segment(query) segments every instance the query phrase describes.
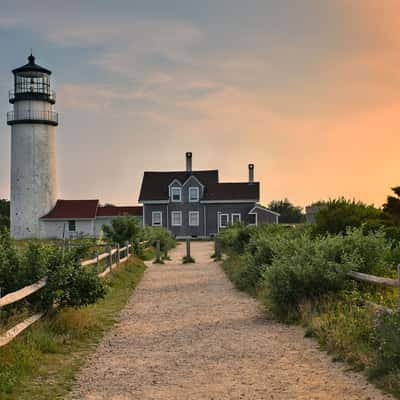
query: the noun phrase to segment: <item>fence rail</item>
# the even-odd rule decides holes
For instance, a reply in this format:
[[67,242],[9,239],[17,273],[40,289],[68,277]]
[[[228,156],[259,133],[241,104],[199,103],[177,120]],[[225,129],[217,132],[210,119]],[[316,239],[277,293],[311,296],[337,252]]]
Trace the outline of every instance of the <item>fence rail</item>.
[[44,278],[31,285],[25,287],[17,291],[11,293],[1,298],[0,299],[0,307],[1,307],[14,303],[27,297],[36,292],[42,288],[47,284],[47,278]]
[[[128,250],[132,248],[132,245],[128,243],[123,247],[116,246],[116,248],[110,249],[106,252],[99,254],[95,257],[81,262],[81,266],[85,267],[96,264],[105,259],[107,259],[106,269],[98,274],[99,278],[104,278],[106,276],[121,263],[122,263],[128,260],[131,254]],[[0,299],[0,308],[17,302],[42,289],[47,283],[47,276],[37,282],[16,291],[8,294]],[[0,347],[1,347],[9,343],[21,333],[35,322],[43,317],[45,313],[37,313],[10,329],[0,336]],[[125,253],[123,258],[121,258],[121,253]],[[144,242],[139,243],[143,244]]]
[[[397,268],[398,279],[392,279],[363,273],[352,271],[348,272],[348,276],[356,280],[373,284],[386,286],[398,288],[398,310],[400,310],[400,263]],[[376,311],[382,311],[393,312],[393,310],[384,306],[368,301],[365,302],[370,306]]]

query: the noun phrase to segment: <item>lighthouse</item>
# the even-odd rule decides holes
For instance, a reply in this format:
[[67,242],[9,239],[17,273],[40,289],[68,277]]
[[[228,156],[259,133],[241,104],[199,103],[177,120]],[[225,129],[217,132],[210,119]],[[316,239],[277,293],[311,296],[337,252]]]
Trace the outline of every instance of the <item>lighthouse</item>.
[[58,124],[58,113],[52,109],[55,102],[55,93],[51,88],[50,81],[51,71],[35,63],[35,57],[31,54],[28,58],[27,64],[12,71],[14,78],[14,88],[9,93],[9,101],[13,106],[13,111],[7,112],[7,124],[11,126],[11,210],[10,214],[11,222],[11,236],[17,239],[36,238],[43,236],[40,218],[46,214],[55,206],[57,197],[56,168],[56,128]]

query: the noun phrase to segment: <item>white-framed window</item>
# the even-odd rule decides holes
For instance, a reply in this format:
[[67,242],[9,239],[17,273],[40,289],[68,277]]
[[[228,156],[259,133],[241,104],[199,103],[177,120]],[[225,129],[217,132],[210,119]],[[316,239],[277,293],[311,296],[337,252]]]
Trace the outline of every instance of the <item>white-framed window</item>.
[[181,202],[181,188],[179,187],[172,187],[171,190],[171,201],[174,202]]
[[224,228],[228,227],[229,223],[229,214],[223,213],[222,212],[219,216],[219,226],[220,228]]
[[182,224],[182,212],[180,211],[172,211],[171,214],[171,225],[174,226],[181,226]]
[[248,216],[248,221],[249,225],[257,225],[257,214],[255,213],[249,213]]
[[189,202],[198,202],[199,200],[199,188],[197,187],[189,187]]
[[76,221],[74,220],[69,220],[68,223],[68,228],[69,232],[76,232]]
[[189,211],[189,226],[199,226],[199,211]]
[[152,214],[152,226],[162,226],[162,212],[160,211],[153,211]]
[[231,220],[232,224],[240,223],[241,221],[241,214],[239,213],[232,213],[231,216]]

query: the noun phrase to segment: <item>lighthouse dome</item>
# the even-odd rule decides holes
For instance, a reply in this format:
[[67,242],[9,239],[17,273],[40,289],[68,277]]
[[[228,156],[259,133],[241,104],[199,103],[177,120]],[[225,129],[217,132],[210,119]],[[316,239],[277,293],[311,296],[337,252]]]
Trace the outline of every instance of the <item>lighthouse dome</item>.
[[52,74],[51,73],[51,71],[35,63],[35,58],[31,53],[28,59],[28,63],[20,67],[13,70],[12,72],[15,74],[19,74],[24,75],[24,73],[28,73],[28,75],[30,75],[29,73],[40,73],[48,75]]

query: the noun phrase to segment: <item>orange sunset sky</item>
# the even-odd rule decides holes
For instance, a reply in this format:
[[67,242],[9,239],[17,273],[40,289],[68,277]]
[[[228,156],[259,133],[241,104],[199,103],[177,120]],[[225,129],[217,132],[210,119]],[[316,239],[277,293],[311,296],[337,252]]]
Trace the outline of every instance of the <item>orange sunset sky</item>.
[[0,197],[9,198],[10,130],[5,121],[5,112],[11,109],[6,92],[12,87],[11,69],[24,64],[31,47],[38,63],[52,69],[61,122],[57,132],[58,173],[60,198],[98,198],[103,202],[136,204],[143,170],[184,169],[184,152],[192,150],[194,169],[219,168],[221,181],[247,180],[247,164],[254,161],[256,178],[262,182],[262,203],[286,197],[302,207],[317,200],[343,196],[381,205],[393,186],[400,185],[399,151],[400,139],[400,0],[350,0],[174,1],[97,1],[95,10],[90,2],[37,0],[34,9],[31,1],[4,1],[0,16],[0,45],[2,49],[0,69]]

